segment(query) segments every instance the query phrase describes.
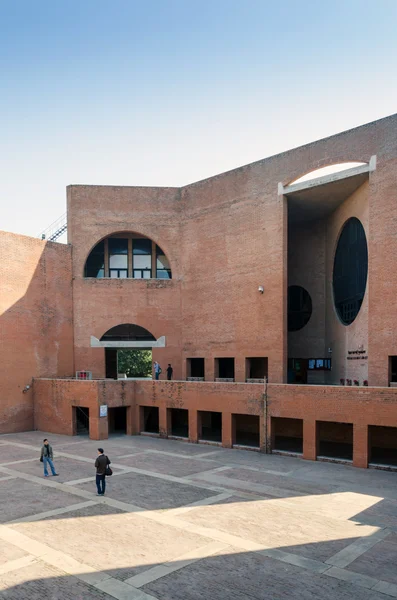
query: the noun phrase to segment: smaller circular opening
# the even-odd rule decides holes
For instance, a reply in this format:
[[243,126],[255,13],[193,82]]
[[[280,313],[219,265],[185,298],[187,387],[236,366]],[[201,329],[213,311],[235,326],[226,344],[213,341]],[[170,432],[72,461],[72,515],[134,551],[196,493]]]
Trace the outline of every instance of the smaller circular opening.
[[312,301],[309,293],[303,287],[294,285],[288,287],[288,331],[291,332],[301,330],[309,321],[312,314]]

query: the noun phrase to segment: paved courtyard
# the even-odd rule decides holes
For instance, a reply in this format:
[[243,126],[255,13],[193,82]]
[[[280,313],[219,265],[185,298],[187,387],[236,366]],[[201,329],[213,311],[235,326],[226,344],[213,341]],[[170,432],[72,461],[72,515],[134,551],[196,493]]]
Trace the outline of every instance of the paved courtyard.
[[[88,600],[116,598],[120,600],[306,600],[384,600],[397,595],[397,474],[326,463],[313,463],[296,459],[146,437],[114,437],[102,444],[112,461],[114,473],[107,481],[107,494],[104,498],[96,496],[93,464],[99,443],[83,438],[29,432],[0,436],[0,598],[16,600]],[[44,479],[38,456],[43,437],[49,438],[54,450],[54,461],[60,477]]]

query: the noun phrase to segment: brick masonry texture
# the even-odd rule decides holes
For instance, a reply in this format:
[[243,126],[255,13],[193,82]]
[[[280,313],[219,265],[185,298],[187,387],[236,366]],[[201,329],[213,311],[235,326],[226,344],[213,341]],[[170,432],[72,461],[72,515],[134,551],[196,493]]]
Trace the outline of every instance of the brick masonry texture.
[[[397,253],[397,115],[393,116],[181,188],[154,188],[72,185],[67,188],[68,246],[0,232],[1,267],[0,364],[1,375],[0,433],[35,428],[71,435],[75,432],[73,406],[90,407],[90,437],[103,440],[108,435],[108,420],[99,418],[99,404],[127,407],[127,430],[130,435],[141,430],[141,406],[158,406],[161,436],[169,435],[169,409],[189,407],[189,440],[197,442],[199,426],[198,409],[223,412],[223,446],[232,446],[235,435],[233,414],[258,415],[262,450],[272,442],[272,417],[304,419],[304,458],[315,458],[317,450],[317,420],[354,423],[354,465],[367,466],[368,425],[397,426],[396,396],[389,386],[389,356],[397,354],[396,306],[397,272],[390,266]],[[205,358],[205,384],[103,381],[77,384],[58,378],[71,376],[78,369],[89,369],[97,379],[105,377],[105,354],[103,348],[90,348],[90,336],[101,337],[109,328],[122,323],[133,323],[148,329],[155,337],[166,336],[166,347],[155,349],[152,356],[164,366],[171,361],[175,380],[186,379],[186,358]],[[298,227],[288,226],[288,198],[278,195],[278,184],[288,185],[304,174],[331,164],[354,161],[367,163],[376,154],[376,170],[327,217]],[[170,260],[173,277],[170,281],[129,279],[121,280],[84,278],[84,264],[92,248],[108,235],[130,231],[150,238],[160,245]],[[344,222],[353,215],[361,220],[367,236],[369,261],[367,289],[359,315],[348,328],[341,324],[333,306],[332,273],[336,245]],[[288,357],[326,356],[328,347],[332,347],[333,370],[318,382],[334,386],[286,386]],[[303,285],[313,297],[313,315],[307,326],[298,332],[287,334],[287,285]],[[263,407],[263,388],[259,385],[246,385],[246,357],[267,357],[269,381],[267,413]],[[215,385],[215,358],[234,357],[236,383]],[[351,389],[337,386],[340,378],[369,379],[370,388]],[[368,361],[347,361],[348,351],[363,346],[368,354]],[[35,379],[34,390],[23,394],[21,390]],[[264,294],[258,294],[258,285],[264,285]]]

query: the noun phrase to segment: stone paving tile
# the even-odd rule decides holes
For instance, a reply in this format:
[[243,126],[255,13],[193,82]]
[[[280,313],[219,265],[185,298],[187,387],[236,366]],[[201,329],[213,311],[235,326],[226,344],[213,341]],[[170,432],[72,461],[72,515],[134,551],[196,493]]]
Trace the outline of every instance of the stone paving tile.
[[[126,473],[114,478],[107,479],[107,486],[106,493],[110,498],[133,504],[142,508],[150,509],[154,510],[180,507],[214,495],[216,492],[193,487],[186,484],[163,480],[154,477],[133,473]],[[83,489],[88,491],[92,491],[92,484],[88,483],[78,484],[79,489]]]
[[75,559],[100,571],[105,571],[113,577],[125,580],[157,564],[170,561],[183,554],[206,545],[213,540],[193,533],[178,531],[177,535],[172,527],[147,520],[131,513],[125,513],[103,504],[99,504],[62,515],[47,518],[39,522],[21,523],[10,526],[15,530],[52,548],[66,553]]
[[219,448],[219,453],[213,455],[208,457],[219,462],[224,465],[232,464],[233,465],[244,465],[261,469],[267,469],[277,472],[286,473],[293,472],[300,468],[302,461],[297,458],[283,457],[276,455],[268,455],[258,452],[234,449]]
[[[89,477],[92,477],[93,482],[95,485],[95,476],[96,472],[93,459],[92,464],[70,458],[58,457],[54,454],[54,465],[56,470],[59,475],[56,480],[59,483],[71,481]],[[19,472],[30,474],[39,477],[43,477],[43,465],[38,460],[37,463],[22,463],[10,466],[9,468]],[[113,469],[115,474],[118,469]],[[49,468],[49,473],[51,472]]]
[[27,553],[13,545],[6,542],[0,539],[0,566],[10,561],[16,560],[27,556]]
[[211,463],[200,461],[200,459],[192,460],[159,454],[149,453],[145,453],[137,456],[126,458],[120,458],[117,462],[121,465],[129,466],[149,471],[171,475],[177,477],[181,477],[188,476],[192,474],[213,469],[221,465],[215,462]]
[[290,490],[293,494],[295,493],[313,495],[329,493],[333,491],[335,487],[331,485],[316,485],[309,482],[297,481],[290,477],[280,476],[265,472],[255,471],[248,469],[241,468],[239,469],[230,469],[222,472],[222,477],[230,478],[231,479],[250,482],[268,486],[273,486],[282,489]]
[[348,583],[317,574],[253,553],[230,552],[224,551],[218,555],[202,560],[144,586],[140,589],[162,600],[297,600],[385,600],[386,597],[382,594],[354,586]]
[[37,457],[38,461],[40,454],[40,447],[35,450],[26,449],[5,444],[1,446],[1,464],[4,464],[21,460],[28,460]]
[[5,523],[9,521],[50,510],[59,508],[81,502],[81,497],[55,489],[46,487],[45,489],[39,484],[19,479],[14,479],[0,482],[0,522]]
[[346,546],[353,542],[355,538],[372,533],[373,527],[360,526],[349,521],[326,519],[313,513],[307,512],[305,516],[298,510],[275,500],[261,500],[259,501],[198,507],[180,515],[181,519],[198,525],[210,527],[245,538],[271,548],[276,548],[287,551],[292,547],[295,554],[319,560],[325,560]]
[[[204,444],[195,444],[180,440],[173,440],[158,438],[154,438],[143,436],[138,436],[133,438],[134,440],[134,445],[147,449],[152,449],[158,451],[171,452],[180,455],[192,456],[193,457],[198,454],[211,454],[215,451],[222,449],[218,447]],[[212,456],[207,457],[212,459]]]
[[6,600],[111,600],[112,597],[88,585],[74,577],[66,575],[60,571],[40,562],[28,566],[5,574],[0,576],[0,598]]
[[[98,455],[98,447],[102,447],[104,449],[104,453],[109,456],[110,460],[114,462],[118,456],[129,454],[141,453],[146,450],[140,448],[138,449],[131,447],[121,445],[107,443],[107,440],[99,441],[90,441],[64,446],[60,445],[59,448],[59,452],[63,452],[91,459],[94,461]],[[54,454],[58,447],[58,446],[54,446]]]
[[368,550],[349,565],[346,569],[357,573],[362,574],[391,583],[397,584],[397,534],[392,534]]
[[354,519],[360,522],[372,525],[376,525],[387,528],[392,529],[397,531],[397,501],[380,499],[377,503],[371,506],[357,514]]

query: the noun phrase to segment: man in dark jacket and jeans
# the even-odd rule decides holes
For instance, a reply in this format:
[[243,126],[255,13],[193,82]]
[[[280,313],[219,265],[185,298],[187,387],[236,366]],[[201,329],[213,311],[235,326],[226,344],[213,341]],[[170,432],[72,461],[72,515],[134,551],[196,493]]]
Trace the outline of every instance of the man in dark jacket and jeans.
[[102,497],[105,493],[106,485],[106,469],[109,464],[110,466],[110,461],[108,457],[104,455],[104,451],[102,448],[98,448],[98,456],[95,462],[96,472],[96,477],[97,495]]
[[51,446],[47,438],[43,440],[43,445],[41,451],[40,462],[43,462],[44,470],[44,476],[49,477],[47,465],[49,465],[53,476],[59,475],[55,472],[55,468],[53,462],[53,451]]

